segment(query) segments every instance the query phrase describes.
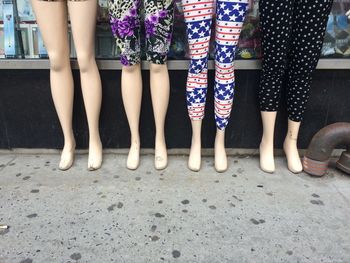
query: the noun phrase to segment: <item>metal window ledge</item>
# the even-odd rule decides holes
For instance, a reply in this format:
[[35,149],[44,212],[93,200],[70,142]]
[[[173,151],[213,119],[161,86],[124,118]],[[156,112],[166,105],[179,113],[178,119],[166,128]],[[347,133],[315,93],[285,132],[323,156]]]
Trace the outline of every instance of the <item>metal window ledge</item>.
[[[49,59],[0,59],[0,69],[49,69]],[[350,59],[320,59],[317,68],[320,69],[350,69]],[[235,64],[237,69],[244,70],[256,70],[261,69],[261,60],[236,60]],[[121,70],[121,65],[118,60],[104,60],[98,59],[97,61],[99,69],[104,70]],[[189,61],[187,60],[168,60],[168,66],[169,70],[184,70],[188,69]],[[78,69],[78,64],[76,59],[71,59],[73,69]],[[146,61],[142,61],[142,69],[149,69],[149,63]],[[209,64],[209,69],[214,69],[214,61],[210,59]]]

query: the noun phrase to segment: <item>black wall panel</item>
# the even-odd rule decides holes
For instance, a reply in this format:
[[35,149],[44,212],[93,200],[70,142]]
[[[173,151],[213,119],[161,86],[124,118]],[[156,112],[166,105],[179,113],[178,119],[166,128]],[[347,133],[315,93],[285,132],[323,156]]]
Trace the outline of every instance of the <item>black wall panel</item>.
[[[4,149],[15,148],[61,148],[63,143],[62,135],[51,97],[50,91],[48,70],[0,70],[0,148]],[[321,128],[328,124],[340,121],[350,122],[350,70],[319,70],[315,73],[312,89],[311,98],[300,133],[299,148],[306,148],[313,135]],[[236,74],[236,96],[230,124],[227,130],[227,148],[258,148],[261,133],[261,122],[257,105],[257,93],[260,72],[252,70],[239,70]],[[129,131],[120,93],[120,71],[107,71],[100,71],[103,84],[103,103],[101,115],[101,134],[105,148],[126,148],[129,144]],[[170,71],[171,85],[171,96],[166,126],[167,140],[169,148],[189,148],[191,137],[190,121],[187,116],[185,93],[186,71]],[[142,139],[142,147],[147,148],[153,147],[154,131],[153,111],[151,105],[149,82],[149,72],[144,70],[143,75],[144,82],[142,111],[140,127]],[[74,127],[78,148],[86,148],[88,141],[88,132],[82,96],[79,84],[79,72],[74,70],[75,88],[74,117]],[[203,147],[209,148],[213,147],[215,128],[213,109],[213,90],[214,72],[210,70],[206,115],[203,125]],[[285,104],[281,102],[281,110],[278,116],[276,128],[276,147],[281,148],[286,130],[287,118],[285,110]]]

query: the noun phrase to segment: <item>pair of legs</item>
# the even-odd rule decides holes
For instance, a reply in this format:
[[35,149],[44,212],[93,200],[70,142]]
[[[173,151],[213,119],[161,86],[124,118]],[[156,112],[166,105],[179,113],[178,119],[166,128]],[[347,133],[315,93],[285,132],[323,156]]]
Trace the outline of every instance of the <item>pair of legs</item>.
[[89,170],[94,170],[100,168],[102,161],[102,146],[99,133],[99,119],[101,103],[101,82],[99,72],[95,60],[95,32],[97,8],[97,0],[91,0],[75,2],[69,1],[57,1],[51,2],[36,0],[32,0],[32,4],[43,39],[49,55],[50,63],[50,79],[52,95],[54,103],[64,135],[64,146],[59,167],[63,170],[67,170],[72,166],[74,158],[75,140],[72,125],[73,99],[74,95],[73,78],[70,63],[70,52],[68,40],[68,11],[70,15],[71,26],[80,70],[81,83],[85,107],[87,115],[89,130],[89,155],[88,166]]
[[318,63],[329,13],[330,13],[333,0],[288,0],[284,1],[260,0],[260,23],[262,32],[263,64],[259,96],[263,127],[263,134],[260,147],[260,164],[263,171],[274,172],[275,168],[273,153],[273,145],[275,121],[279,104],[281,90],[284,84],[282,80],[286,79],[286,87],[288,118],[288,131],[284,143],[284,149],[287,157],[288,167],[292,172],[297,173],[303,171],[297,147],[297,141],[299,129],[309,96],[313,73]]
[[[128,120],[131,133],[131,145],[127,161],[127,168],[134,170],[139,166],[140,152],[140,144],[139,124],[142,94],[142,87],[141,68],[140,64],[130,66],[124,66],[122,70],[122,94],[124,105]],[[155,167],[160,170],[166,168],[167,164],[167,150],[164,131],[165,121],[169,100],[169,96],[170,88],[168,72],[166,65],[159,65],[150,63],[150,78],[152,102],[156,128],[155,145]]]
[[131,133],[131,145],[127,161],[127,168],[134,170],[139,166],[140,154],[140,145],[139,124],[142,94],[141,61],[140,43],[141,9],[144,8],[145,12],[146,46],[147,44],[147,59],[150,63],[150,77],[152,100],[156,128],[155,145],[155,167],[159,170],[166,168],[167,164],[167,151],[164,131],[165,121],[169,99],[170,88],[168,70],[165,63],[170,44],[173,25],[174,13],[174,5],[172,0],[137,0],[133,1],[127,0],[110,0],[109,5],[111,27],[117,44],[121,51],[121,63],[123,64],[122,75],[122,95]]
[[[235,84],[234,67],[235,54],[241,30],[248,8],[248,0],[217,0],[215,34],[216,35],[215,42],[216,51],[215,60],[215,118],[217,129],[215,141],[215,167],[218,172],[224,172],[227,168],[227,159],[225,149],[225,129],[229,120],[233,101]],[[214,0],[182,0],[184,15],[187,26],[187,31],[191,61],[187,81],[187,103],[189,115],[192,123],[192,142],[188,166],[192,171],[199,171],[201,164],[201,127],[204,116],[206,96],[207,92],[208,55],[212,21],[214,9]]]

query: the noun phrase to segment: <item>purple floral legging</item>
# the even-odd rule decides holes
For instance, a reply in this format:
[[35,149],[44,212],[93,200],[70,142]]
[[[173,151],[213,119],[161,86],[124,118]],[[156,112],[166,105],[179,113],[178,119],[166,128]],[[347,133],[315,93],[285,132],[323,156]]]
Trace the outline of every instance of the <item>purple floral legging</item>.
[[[140,63],[141,59],[141,48],[140,37],[141,21],[144,21],[146,43],[146,52],[147,60],[155,64],[165,64],[171,41],[174,17],[174,5],[173,0],[109,0],[109,8],[111,28],[116,40],[117,45],[121,52],[121,63],[125,66],[130,66]],[[144,20],[141,18],[141,14],[144,14]]]

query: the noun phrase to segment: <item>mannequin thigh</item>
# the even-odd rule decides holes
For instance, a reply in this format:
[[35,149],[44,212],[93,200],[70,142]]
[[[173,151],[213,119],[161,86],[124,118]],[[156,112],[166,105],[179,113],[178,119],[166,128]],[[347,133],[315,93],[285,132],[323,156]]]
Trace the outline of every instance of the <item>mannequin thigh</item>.
[[50,59],[51,69],[55,71],[60,70],[68,64],[69,66],[69,60],[70,52],[68,40],[67,6],[67,2],[63,1],[50,2],[37,0],[32,0],[32,6],[36,16],[37,22],[39,26],[43,39],[46,48]]
[[88,0],[84,1],[68,1],[68,8],[70,17],[73,36],[75,47],[76,47],[77,57],[80,69],[83,72],[88,71],[91,63],[95,63],[95,39],[96,23],[97,9],[98,5],[96,0]]

